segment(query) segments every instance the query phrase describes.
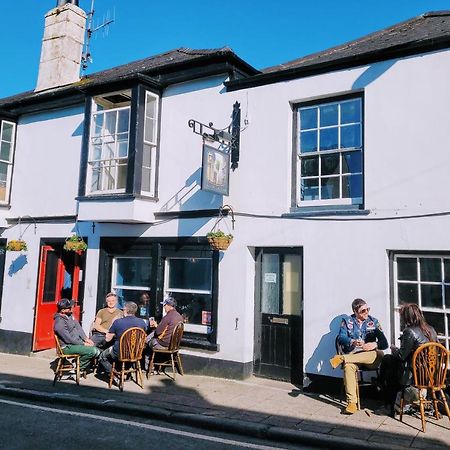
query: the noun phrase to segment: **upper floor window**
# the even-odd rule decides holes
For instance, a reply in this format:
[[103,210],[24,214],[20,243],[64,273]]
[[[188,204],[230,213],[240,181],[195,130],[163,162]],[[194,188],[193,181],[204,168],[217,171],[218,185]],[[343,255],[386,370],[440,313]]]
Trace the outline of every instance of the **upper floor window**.
[[361,204],[363,192],[362,133],[362,101],[361,98],[343,100],[298,107],[298,125],[297,202],[297,206],[344,205]]
[[11,183],[15,142],[16,127],[15,123],[4,120],[1,121],[0,136],[0,203],[7,203],[9,199],[9,194]]
[[156,193],[156,161],[159,106],[159,97],[141,87],[96,96],[92,98],[92,102],[88,143],[88,158],[85,195],[125,193],[140,194],[154,197]]

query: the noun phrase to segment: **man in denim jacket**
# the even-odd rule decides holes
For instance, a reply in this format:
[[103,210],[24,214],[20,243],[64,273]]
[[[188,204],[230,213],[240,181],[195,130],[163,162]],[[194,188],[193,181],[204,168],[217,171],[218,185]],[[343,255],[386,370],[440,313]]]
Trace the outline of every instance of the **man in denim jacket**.
[[388,342],[377,319],[369,315],[370,309],[364,300],[360,299],[355,299],[352,303],[353,314],[350,316],[345,316],[342,320],[337,340],[343,354],[336,355],[330,360],[330,364],[335,368],[342,364],[344,365],[344,383],[346,392],[347,406],[344,412],[348,414],[352,414],[357,411],[357,384],[356,373],[360,364],[369,369],[374,369],[378,367],[383,356],[383,350],[388,348]]

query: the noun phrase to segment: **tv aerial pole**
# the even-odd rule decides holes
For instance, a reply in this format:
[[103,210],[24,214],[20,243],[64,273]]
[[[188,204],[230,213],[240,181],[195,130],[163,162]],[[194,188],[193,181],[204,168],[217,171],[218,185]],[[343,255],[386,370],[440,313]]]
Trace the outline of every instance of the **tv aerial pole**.
[[95,7],[94,9],[95,0],[91,0],[91,9],[87,13],[87,22],[86,33],[82,56],[81,61],[81,71],[83,76],[89,65],[93,60],[90,47],[92,38],[95,33],[100,30],[103,30],[106,35],[107,35],[109,29],[109,25],[115,21],[115,9],[113,14],[113,18],[110,18],[109,9],[101,24],[95,27],[94,21]]

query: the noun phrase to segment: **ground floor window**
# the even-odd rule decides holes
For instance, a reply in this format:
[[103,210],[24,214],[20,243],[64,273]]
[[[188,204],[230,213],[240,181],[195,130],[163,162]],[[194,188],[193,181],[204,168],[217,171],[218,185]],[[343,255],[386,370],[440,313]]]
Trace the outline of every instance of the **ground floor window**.
[[183,317],[185,322],[185,331],[203,334],[208,334],[211,330],[212,296],[212,262],[211,258],[175,258],[166,258],[165,283],[165,290],[177,300],[178,310]]
[[405,303],[415,303],[421,308],[428,323],[435,328],[440,342],[450,349],[450,254],[399,254],[394,254],[393,263],[394,287],[394,317],[396,338],[400,335],[403,326],[400,322],[398,311],[400,306]]
[[117,294],[119,302],[119,307],[123,308],[125,302],[130,301],[137,303],[138,307],[138,317],[147,318],[150,314],[150,309],[151,273],[152,262],[151,258],[141,257],[114,257],[113,262],[112,279],[111,290]]

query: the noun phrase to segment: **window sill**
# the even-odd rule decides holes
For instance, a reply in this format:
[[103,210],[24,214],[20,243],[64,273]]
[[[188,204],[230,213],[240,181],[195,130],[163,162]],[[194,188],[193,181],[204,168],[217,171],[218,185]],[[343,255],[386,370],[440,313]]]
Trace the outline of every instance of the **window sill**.
[[186,348],[190,348],[206,350],[215,352],[219,351],[219,345],[217,344],[212,343],[205,339],[199,338],[187,337],[183,337],[183,338],[181,342],[181,346]]
[[290,213],[283,214],[282,217],[303,217],[326,216],[345,216],[366,215],[370,215],[370,210],[363,209],[360,205],[330,205],[326,206],[325,205],[321,206],[301,207],[291,208]]
[[136,199],[150,201],[155,202],[159,201],[157,197],[153,197],[145,196],[140,194],[118,193],[113,193],[109,194],[99,194],[83,196],[79,196],[74,199],[81,202],[98,201],[119,201],[132,200]]

